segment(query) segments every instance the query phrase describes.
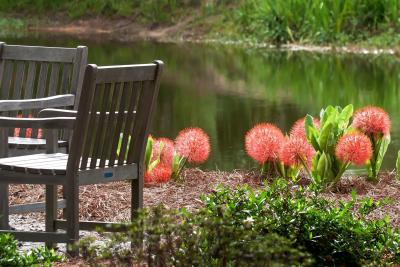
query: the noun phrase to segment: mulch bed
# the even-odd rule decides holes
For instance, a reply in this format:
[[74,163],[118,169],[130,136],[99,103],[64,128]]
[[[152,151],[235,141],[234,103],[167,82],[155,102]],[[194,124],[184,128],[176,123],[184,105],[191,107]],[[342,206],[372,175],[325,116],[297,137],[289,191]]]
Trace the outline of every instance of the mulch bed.
[[[166,184],[148,186],[144,187],[144,202],[145,208],[162,204],[169,208],[186,208],[190,211],[201,206],[200,196],[211,192],[220,184],[233,188],[242,184],[248,184],[254,188],[259,188],[261,184],[255,172],[243,171],[224,172],[218,171],[203,171],[199,169],[189,169],[184,172],[185,183],[170,182]],[[130,216],[130,184],[126,182],[114,182],[116,183],[85,186],[80,187],[80,216],[82,220],[119,221],[128,221]],[[374,184],[367,182],[365,177],[344,177],[336,188],[323,194],[326,198],[338,201],[351,199],[351,191],[355,189],[358,198],[372,197],[376,200],[390,198],[390,203],[374,211],[369,217],[380,218],[386,215],[390,216],[394,226],[400,227],[400,182],[396,180],[393,173],[386,172],[382,174],[378,183]],[[10,200],[12,204],[44,200],[44,187],[37,185],[11,185],[10,190]],[[42,217],[42,213],[28,215]]]

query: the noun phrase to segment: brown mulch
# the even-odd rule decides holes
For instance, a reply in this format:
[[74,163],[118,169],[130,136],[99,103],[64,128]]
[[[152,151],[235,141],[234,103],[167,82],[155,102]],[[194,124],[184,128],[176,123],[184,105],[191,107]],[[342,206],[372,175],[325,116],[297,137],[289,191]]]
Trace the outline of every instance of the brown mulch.
[[[184,172],[185,183],[170,182],[166,184],[148,186],[144,187],[144,202],[145,208],[162,204],[169,208],[186,208],[190,211],[201,206],[200,196],[211,192],[220,184],[233,188],[242,184],[248,184],[254,188],[260,187],[260,182],[254,172],[238,171],[229,172],[215,171],[203,171],[199,169],[189,169]],[[130,214],[130,184],[126,182],[118,182],[114,183],[85,186],[80,187],[80,216],[82,220],[121,221],[129,220]],[[375,200],[389,199],[390,203],[374,211],[369,217],[380,218],[386,215],[390,216],[394,226],[400,227],[400,182],[396,180],[393,173],[386,172],[381,175],[378,183],[374,184],[366,181],[365,177],[344,177],[337,187],[323,194],[326,198],[337,201],[342,200],[351,200],[351,190],[357,191],[357,199],[371,197]],[[12,185],[10,189],[10,203],[15,204],[44,200],[44,187],[36,185]],[[42,217],[42,214],[29,215]]]
[[[190,211],[201,206],[200,196],[211,192],[220,184],[233,188],[240,184],[248,184],[254,187],[259,186],[259,180],[255,178],[252,172],[235,171],[231,172],[207,171],[203,171],[199,169],[188,169],[183,174],[185,182],[175,182],[171,181],[167,184],[149,185],[144,188],[144,206],[149,207],[161,204],[168,208],[186,208]],[[130,201],[131,195],[129,183],[124,181],[107,184],[103,184],[84,186],[80,186],[80,219],[85,220],[118,221],[125,221],[130,219]],[[17,204],[40,201],[44,201],[45,190],[43,186],[39,185],[10,185],[10,204]],[[42,217],[42,214],[33,214],[29,216],[35,216]],[[61,195],[61,189],[58,194]]]

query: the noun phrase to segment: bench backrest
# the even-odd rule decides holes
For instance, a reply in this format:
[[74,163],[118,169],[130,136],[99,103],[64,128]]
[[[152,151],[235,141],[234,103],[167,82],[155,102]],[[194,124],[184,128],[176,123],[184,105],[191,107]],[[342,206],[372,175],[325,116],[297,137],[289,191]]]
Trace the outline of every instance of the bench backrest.
[[[81,46],[74,48],[46,47],[32,46],[8,45],[4,43],[0,43],[0,100],[15,100],[34,99],[67,94],[75,94],[75,104],[68,103],[67,108],[77,107],[82,85],[84,72],[87,62],[87,47]],[[4,112],[0,115],[7,116],[15,116],[20,115],[24,117],[32,116],[36,116],[38,109],[15,111]],[[30,137],[37,137],[38,133],[38,129],[32,129],[30,132]],[[20,137],[25,137],[26,133],[26,129],[22,129],[18,132]],[[13,135],[13,128],[9,135]]]
[[163,65],[162,61],[156,61],[152,64],[98,67],[94,65],[88,65],[86,69],[82,93],[72,139],[67,171],[84,170],[118,166],[135,163],[139,165],[143,163],[144,154],[148,131],[159,88],[159,83]]

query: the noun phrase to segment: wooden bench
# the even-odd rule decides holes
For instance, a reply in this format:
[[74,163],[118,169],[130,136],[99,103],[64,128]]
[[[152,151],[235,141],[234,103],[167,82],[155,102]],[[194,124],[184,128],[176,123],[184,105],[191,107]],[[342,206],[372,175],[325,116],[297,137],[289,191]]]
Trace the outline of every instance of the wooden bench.
[[[38,111],[45,108],[60,107],[75,109],[78,105],[83,79],[84,70],[87,63],[87,47],[81,46],[74,48],[46,47],[32,46],[8,45],[4,43],[0,43],[0,112],[1,116],[15,117],[19,115],[23,117],[36,117]],[[27,131],[28,128],[20,128],[18,136],[14,136],[15,129],[9,129],[9,146],[5,148],[1,148],[0,156],[11,156],[31,154],[45,151],[45,139],[40,137],[40,129],[33,129]],[[65,134],[60,136],[59,146],[67,150],[67,142],[68,136]]]
[[[0,233],[12,233],[20,241],[47,242],[48,246],[64,242],[71,244],[79,239],[79,229],[86,230],[92,230],[99,226],[109,225],[108,223],[94,222],[79,222],[79,185],[102,183],[123,180],[130,180],[132,185],[131,216],[133,221],[137,210],[143,206],[144,156],[149,127],[158,92],[163,63],[157,60],[153,64],[100,67],[89,65],[86,69],[82,93],[80,102],[76,117],[71,116],[75,112],[52,109],[42,111],[39,115],[47,118],[18,118],[0,117],[0,128],[28,127],[45,129],[46,143],[46,153],[0,159],[0,183],[4,186],[11,184],[46,184],[46,232],[28,232],[12,231],[8,229],[8,197],[0,194],[0,212],[3,216]],[[61,128],[73,130],[71,145],[69,153],[57,153],[57,130]],[[65,186],[66,220],[57,219],[57,185]],[[70,250],[71,255],[76,255],[76,250]],[[57,232],[57,229],[65,229],[67,232]],[[6,145],[7,140],[2,140],[2,145]],[[57,117],[48,118],[49,113]]]
[[[61,107],[69,109],[76,109],[81,91],[84,72],[87,62],[87,47],[81,46],[72,48],[8,45],[0,42],[0,116],[17,117],[36,117],[39,110],[44,108]],[[0,157],[17,156],[45,152],[45,139],[41,136],[41,129],[32,129],[28,127],[17,127],[2,131],[1,141],[8,137],[7,145],[0,147]],[[30,203],[11,208],[11,213],[39,211],[45,203]],[[68,151],[68,131],[60,132],[58,145],[63,153]],[[8,194],[5,189],[0,187],[0,194]],[[18,128],[18,136],[14,136]]]

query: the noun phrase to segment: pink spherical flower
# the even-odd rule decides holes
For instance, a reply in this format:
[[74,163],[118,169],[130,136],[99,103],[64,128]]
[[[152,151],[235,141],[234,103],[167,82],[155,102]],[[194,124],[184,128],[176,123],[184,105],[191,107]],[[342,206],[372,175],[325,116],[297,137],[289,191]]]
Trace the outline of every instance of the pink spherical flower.
[[208,159],[211,149],[209,140],[209,136],[200,128],[187,128],[181,131],[180,131],[175,141],[175,151],[181,156],[185,157],[189,163],[196,164],[200,164],[204,162]]
[[356,111],[354,115],[353,122],[353,127],[360,130],[365,133],[374,135],[379,134],[387,135],[390,133],[391,123],[389,116],[382,108],[371,106],[367,106]]
[[359,166],[363,165],[371,158],[372,154],[372,147],[370,139],[366,135],[361,133],[353,132],[354,133],[349,133],[342,136],[339,140],[336,146],[335,152],[336,156],[340,161],[345,162],[349,162],[355,165],[359,165]]
[[149,172],[146,172],[145,175],[144,180],[145,184],[160,183],[164,183],[169,181],[171,177],[172,173],[172,168],[168,166],[166,166],[162,164],[159,164]]
[[287,139],[287,140],[284,144],[280,153],[280,158],[283,163],[287,166],[301,166],[303,161],[307,166],[307,167],[311,167],[312,162],[315,152],[314,148],[303,138],[296,137],[292,137]]
[[280,150],[285,140],[284,136],[280,129],[274,125],[269,123],[262,123],[255,126],[250,130],[247,133],[245,137],[245,148],[248,155],[256,161],[261,164],[263,164],[268,161],[274,161],[278,160]]
[[[305,117],[296,121],[293,125],[290,131],[290,137],[293,138],[301,138],[306,139],[305,121]],[[320,127],[320,123],[319,119],[315,118],[313,118],[313,122],[317,129],[321,128]]]
[[[153,155],[151,161],[153,161],[160,157],[160,163],[167,166],[171,166],[172,165],[174,150],[174,143],[171,139],[165,138],[157,138],[159,139],[154,139],[153,146]],[[162,150],[160,151],[161,146]]]

